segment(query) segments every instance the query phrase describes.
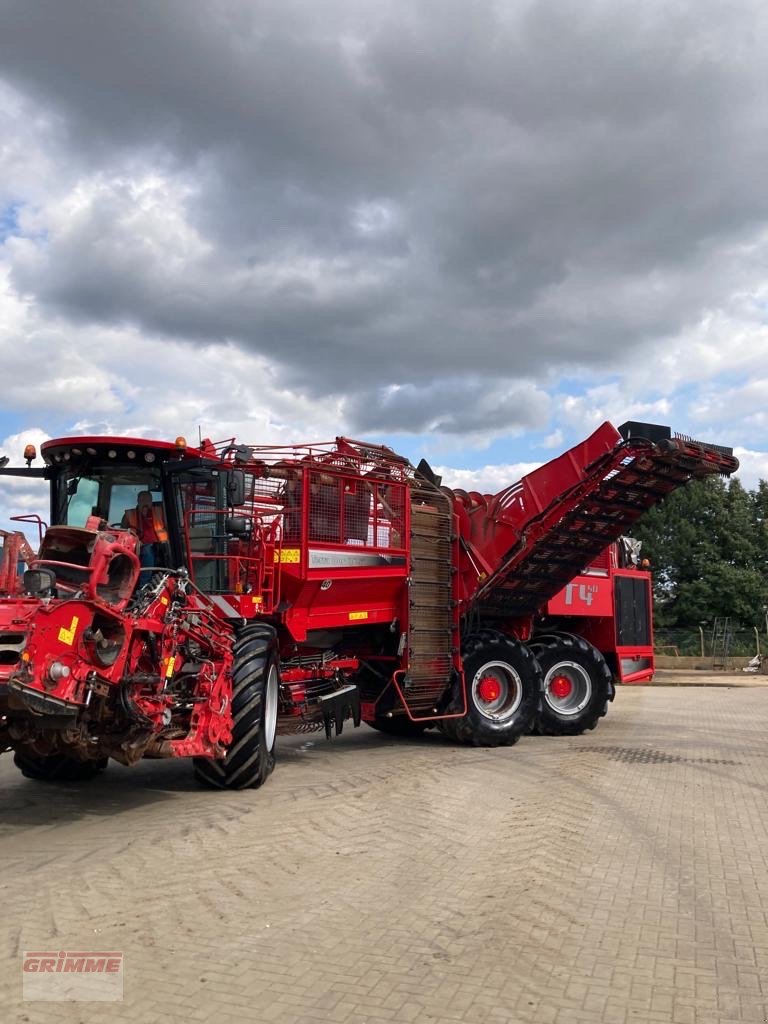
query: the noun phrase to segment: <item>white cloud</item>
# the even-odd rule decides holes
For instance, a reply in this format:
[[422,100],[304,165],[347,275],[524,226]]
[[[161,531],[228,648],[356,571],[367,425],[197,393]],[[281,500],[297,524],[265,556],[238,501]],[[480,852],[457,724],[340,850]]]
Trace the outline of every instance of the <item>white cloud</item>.
[[[39,531],[35,523],[21,523],[11,521],[10,517],[14,515],[36,515],[46,523],[49,516],[48,486],[45,480],[37,479],[26,479],[22,477],[2,476],[0,480],[0,529],[24,532],[30,542],[36,550],[39,540]],[[26,446],[31,444],[35,446],[38,458],[32,465],[40,467],[42,463],[39,457],[41,446],[50,437],[40,428],[30,428],[5,438],[0,444],[0,455],[9,457],[8,467],[22,467],[26,465],[23,455]]]
[[737,474],[744,487],[748,489],[754,489],[760,480],[768,480],[768,451],[754,451],[737,445],[733,450],[741,465]]
[[564,437],[562,429],[559,428],[554,431],[545,437],[541,443],[541,447],[560,450],[564,445]]
[[434,471],[443,478],[443,484],[451,488],[459,488],[469,491],[477,491],[483,494],[495,494],[521,479],[525,475],[539,467],[542,463],[534,462],[521,462],[509,464],[488,465],[475,469],[459,469],[446,466],[434,466]]
[[659,398],[651,401],[639,399],[631,378],[624,378],[590,388],[582,395],[571,395],[560,398],[558,409],[561,420],[573,429],[580,429],[586,432],[594,429],[606,420],[617,426],[628,420],[668,424],[670,417],[675,415],[669,398]]
[[700,422],[730,422],[736,419],[753,427],[758,427],[762,432],[768,425],[768,376],[744,382],[735,387],[728,387],[718,390],[709,387],[701,393],[691,411],[693,417]]

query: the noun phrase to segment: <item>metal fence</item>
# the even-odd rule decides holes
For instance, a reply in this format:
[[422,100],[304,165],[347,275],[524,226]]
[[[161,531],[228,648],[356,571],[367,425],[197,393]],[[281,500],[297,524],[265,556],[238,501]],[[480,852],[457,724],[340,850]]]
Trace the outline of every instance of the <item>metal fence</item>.
[[[701,657],[711,659],[722,649],[722,637],[718,638],[715,633],[714,624],[709,622],[698,630],[666,629],[656,629],[654,633],[654,648],[656,653],[661,655]],[[749,628],[735,628],[730,633],[730,639],[727,652],[729,657],[751,657],[757,654],[768,655],[768,636],[765,629]]]

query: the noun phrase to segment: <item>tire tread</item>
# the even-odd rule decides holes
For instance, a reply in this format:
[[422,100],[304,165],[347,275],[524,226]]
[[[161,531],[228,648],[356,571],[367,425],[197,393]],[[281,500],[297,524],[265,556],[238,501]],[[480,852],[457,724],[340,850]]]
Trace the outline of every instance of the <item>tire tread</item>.
[[513,746],[525,733],[530,732],[538,706],[541,687],[541,673],[534,654],[527,646],[496,630],[483,628],[465,638],[462,648],[462,657],[465,665],[480,657],[490,660],[507,661],[520,675],[524,690],[523,702],[518,716],[500,730],[489,723],[471,705],[464,717],[444,719],[438,725],[445,736],[456,742],[476,746]]
[[575,736],[594,729],[607,712],[609,702],[612,698],[612,676],[609,668],[601,653],[591,644],[582,638],[571,634],[561,634],[544,640],[539,647],[539,653],[545,665],[550,653],[562,649],[565,657],[576,658],[590,674],[594,693],[588,705],[579,716],[569,719],[561,717],[543,701],[534,727],[540,735],[555,736]]
[[244,627],[233,644],[232,693],[232,713],[233,719],[232,740],[223,759],[194,758],[194,773],[199,782],[214,788],[238,790],[257,787],[264,783],[274,769],[274,752],[265,749],[263,725],[266,687],[270,669],[277,656],[277,639],[275,629],[263,622]]

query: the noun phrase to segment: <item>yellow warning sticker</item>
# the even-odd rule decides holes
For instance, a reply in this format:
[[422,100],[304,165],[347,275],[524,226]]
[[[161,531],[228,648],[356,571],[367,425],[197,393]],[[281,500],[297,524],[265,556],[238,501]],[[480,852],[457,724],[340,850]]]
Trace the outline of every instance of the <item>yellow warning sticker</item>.
[[78,616],[73,616],[70,627],[69,628],[61,627],[58,634],[58,641],[69,646],[73,645],[79,622]]
[[171,678],[174,669],[176,657],[172,656],[167,659],[166,669],[165,674],[166,678]]
[[366,611],[357,611],[355,612],[350,612],[348,617],[350,621],[363,620],[367,620],[370,614]]
[[274,562],[277,563],[279,562],[283,564],[298,564],[300,561],[300,549],[283,549],[279,552],[275,550],[274,555]]
[[253,595],[252,598],[252,603],[255,604],[259,604],[263,603],[263,599],[262,596],[258,595]]
[[167,596],[163,595],[160,598],[160,603],[165,606],[169,605],[169,600]]

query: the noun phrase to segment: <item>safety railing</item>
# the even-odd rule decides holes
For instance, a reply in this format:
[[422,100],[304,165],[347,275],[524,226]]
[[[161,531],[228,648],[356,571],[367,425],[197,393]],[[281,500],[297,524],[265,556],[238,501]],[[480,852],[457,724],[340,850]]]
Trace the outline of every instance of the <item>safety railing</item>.
[[238,509],[234,515],[231,511],[205,508],[188,510],[184,518],[185,545],[189,556],[190,573],[195,584],[199,589],[211,594],[251,595],[258,600],[261,612],[268,613],[273,609],[280,569],[281,523],[279,516],[265,523],[258,514]]

